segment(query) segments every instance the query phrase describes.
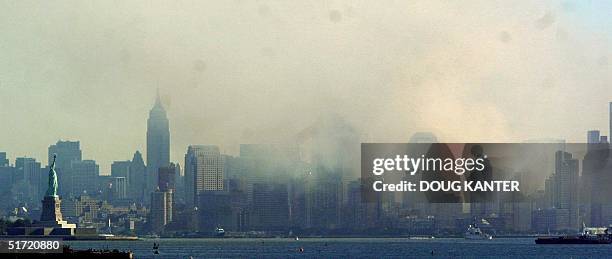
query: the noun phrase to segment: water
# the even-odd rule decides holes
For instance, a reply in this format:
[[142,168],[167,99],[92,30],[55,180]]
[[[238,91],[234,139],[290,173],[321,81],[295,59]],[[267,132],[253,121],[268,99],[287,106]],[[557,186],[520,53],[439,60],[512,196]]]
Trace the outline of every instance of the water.
[[[441,239],[415,240],[403,238],[303,238],[298,241],[290,239],[227,239],[145,239],[138,241],[66,241],[72,247],[78,249],[84,249],[88,248],[130,250],[134,252],[136,258],[188,258],[192,256],[196,258],[293,258],[298,257],[337,258],[341,257],[362,258],[382,258],[431,257],[436,258],[460,257],[497,258],[502,257],[525,258],[601,258],[612,257],[612,245],[536,245],[533,238],[501,238],[490,240]],[[159,244],[159,255],[154,255],[152,249],[154,241]],[[298,251],[303,247],[303,252]]]

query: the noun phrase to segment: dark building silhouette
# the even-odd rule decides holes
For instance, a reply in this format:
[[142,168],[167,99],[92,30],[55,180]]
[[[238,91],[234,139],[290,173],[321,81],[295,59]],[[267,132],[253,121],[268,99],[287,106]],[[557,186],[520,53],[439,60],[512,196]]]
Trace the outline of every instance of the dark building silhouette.
[[572,154],[558,150],[555,154],[555,172],[551,179],[554,186],[552,189],[552,206],[557,209],[556,229],[559,230],[577,230],[581,224],[578,220],[579,168],[578,160],[573,158]]
[[[0,195],[8,195],[10,191],[12,185],[12,181],[14,172],[14,167],[10,166],[8,159],[6,159],[6,154],[7,153],[4,152],[0,153]],[[5,206],[0,206],[1,209]]]
[[45,190],[41,190],[46,186],[46,177],[41,168],[41,163],[37,162],[35,158],[23,157],[18,157],[15,161],[15,168],[12,180],[12,185],[18,185],[28,187],[26,188],[16,188],[13,196],[18,200],[32,205],[39,204],[40,197],[42,197]]
[[131,161],[127,160],[128,161],[114,161],[111,165],[111,176],[116,177],[124,177],[129,178]]
[[157,185],[158,175],[158,171],[160,167],[168,166],[170,162],[170,141],[169,122],[167,118],[166,112],[162,104],[162,103],[158,92],[154,106],[150,111],[147,123],[147,145],[146,149],[147,161],[147,193],[154,191]]
[[9,166],[9,160],[7,158],[6,152],[0,152],[0,167],[4,167]]
[[288,195],[287,190],[287,185],[283,184],[257,183],[253,185],[253,199],[251,219],[251,228],[258,230],[283,230],[288,229],[289,211]]
[[136,151],[133,156],[130,166],[130,172],[128,182],[128,197],[134,201],[140,203],[144,203],[145,198],[146,182],[146,167],[142,155],[139,151]]
[[589,150],[593,148],[595,146],[600,143],[600,131],[598,130],[591,130],[587,132],[587,146]]
[[84,160],[82,161],[76,161],[72,162],[71,194],[74,196],[86,195],[95,196],[99,189],[98,183],[99,169],[99,165],[93,160]]
[[582,203],[587,205],[586,213],[587,211],[586,219],[588,224],[592,226],[606,226],[612,222],[612,191],[610,187],[612,184],[612,161],[610,158],[610,148],[607,139],[600,138],[600,143],[588,143],[588,150],[584,158],[582,166],[582,191],[583,197],[581,197]]
[[166,191],[162,191],[158,190],[151,192],[151,204],[149,216],[150,224],[150,229],[155,232],[162,232],[167,224],[173,221],[173,195],[172,188]]
[[158,186],[161,191],[176,190],[176,179],[177,169],[175,164],[171,163],[170,166],[160,167],[159,170],[158,182]]
[[231,197],[229,192],[225,191],[203,191],[198,194],[197,200],[198,208],[198,230],[203,233],[213,233],[216,227],[225,228],[226,226],[235,225],[234,218],[232,218]]

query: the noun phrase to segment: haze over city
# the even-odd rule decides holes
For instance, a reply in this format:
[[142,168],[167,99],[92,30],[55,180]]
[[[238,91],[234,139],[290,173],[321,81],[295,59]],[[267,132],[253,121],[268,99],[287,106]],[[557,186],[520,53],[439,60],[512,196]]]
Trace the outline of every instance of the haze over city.
[[98,160],[103,174],[108,174],[111,161],[130,159],[135,150],[145,151],[146,120],[158,88],[170,120],[171,142],[171,160],[181,162],[189,144],[218,144],[225,153],[236,154],[240,143],[292,142],[299,133],[317,123],[321,117],[338,116],[350,123],[365,142],[406,142],[415,131],[431,131],[442,141],[510,142],[541,138],[564,139],[569,142],[584,142],[586,129],[599,129],[607,136],[608,101],[612,99],[610,88],[612,81],[609,17],[610,2],[583,3],[579,1],[520,3],[483,1],[435,3],[333,1],[325,3],[224,1],[211,3],[185,1],[161,3],[63,1],[32,4],[26,1],[0,3],[0,116],[3,122],[0,128],[0,150],[7,152],[11,160],[18,156],[34,157],[46,164],[48,147],[59,139],[80,141],[84,158]]

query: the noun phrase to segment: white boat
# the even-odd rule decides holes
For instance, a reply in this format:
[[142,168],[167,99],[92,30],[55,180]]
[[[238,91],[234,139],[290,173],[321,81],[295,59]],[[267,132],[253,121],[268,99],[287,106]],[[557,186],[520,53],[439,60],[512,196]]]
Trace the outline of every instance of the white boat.
[[432,236],[412,236],[414,237],[409,237],[409,239],[414,240],[424,240],[433,239],[436,237]]
[[492,236],[481,231],[481,230],[477,225],[475,221],[474,223],[469,225],[467,230],[464,235],[465,239],[476,240],[488,240],[492,239]]
[[222,228],[217,227],[215,230],[215,235],[218,237],[223,237],[225,234],[225,230]]

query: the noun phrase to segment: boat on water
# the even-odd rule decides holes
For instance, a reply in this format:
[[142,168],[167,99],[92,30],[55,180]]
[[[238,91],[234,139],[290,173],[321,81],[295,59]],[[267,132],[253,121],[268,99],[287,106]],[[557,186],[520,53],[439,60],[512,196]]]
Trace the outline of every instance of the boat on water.
[[153,245],[153,254],[157,254],[155,255],[159,254],[159,244],[154,242]]
[[473,223],[469,225],[464,235],[465,239],[474,240],[488,240],[492,239],[492,236],[483,232],[478,226],[475,221]]
[[217,229],[216,227],[214,233],[216,237],[221,237],[225,236],[225,230],[222,228],[217,227]]
[[435,239],[435,237],[433,236],[413,236],[408,238],[411,240],[424,240]]
[[608,228],[602,228],[590,227],[588,228],[583,226],[583,230],[581,233],[573,235],[555,236],[548,236],[538,237],[535,241],[536,244],[612,244],[612,234],[610,234]]

